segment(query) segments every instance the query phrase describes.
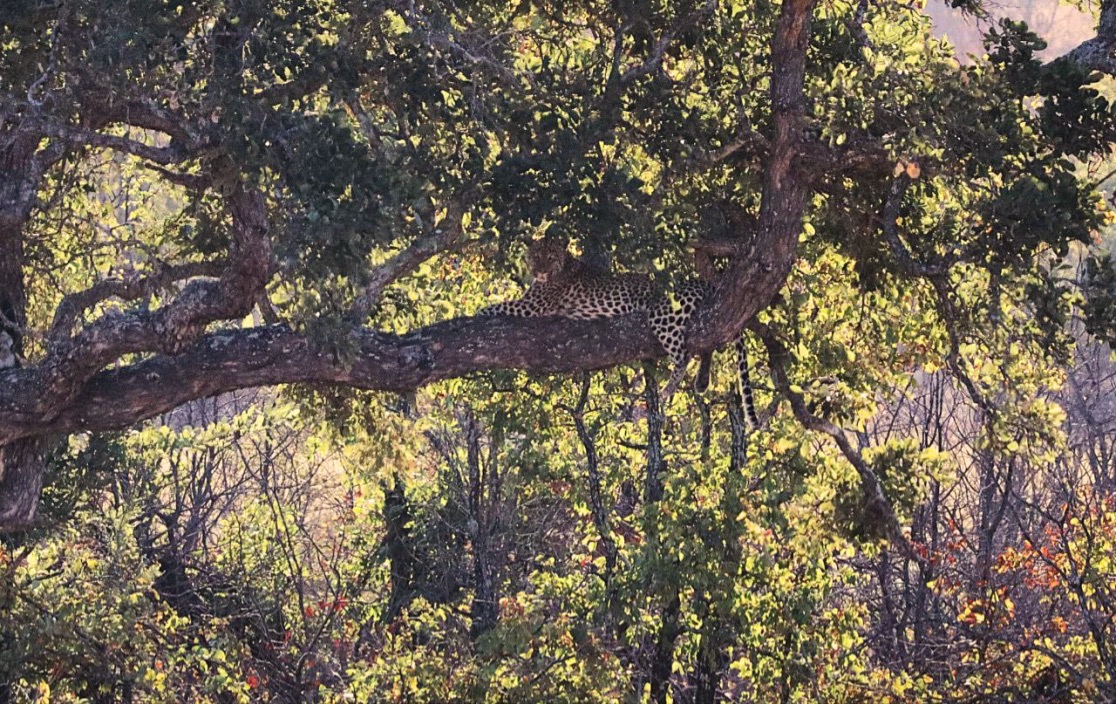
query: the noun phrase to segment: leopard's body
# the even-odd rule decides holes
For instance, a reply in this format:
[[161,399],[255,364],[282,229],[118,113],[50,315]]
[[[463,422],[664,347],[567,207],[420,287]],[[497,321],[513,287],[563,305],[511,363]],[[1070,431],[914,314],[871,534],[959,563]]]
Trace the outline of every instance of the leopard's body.
[[520,317],[560,316],[569,318],[590,320],[614,317],[646,310],[655,293],[651,282],[644,277],[633,274],[616,275],[561,276],[551,280],[537,282],[529,288],[522,298],[487,307],[479,315],[506,315]]
[[[686,367],[685,348],[685,333],[690,320],[713,290],[712,285],[702,280],[690,280],[684,282],[672,291],[673,304],[670,311],[661,313],[658,317],[652,312],[651,323],[665,349],[670,353],[675,365],[665,393],[669,397],[680,383]],[[753,428],[759,428],[760,422],[755,407],[753,389],[750,378],[746,337],[742,335],[733,342],[737,357],[737,377],[739,398],[748,420]],[[703,394],[709,385],[711,354],[701,356],[699,369],[695,382],[695,389]]]
[[[636,274],[613,274],[595,270],[568,253],[565,242],[543,239],[528,247],[528,264],[535,281],[520,299],[486,307],[478,314],[485,316],[506,315],[520,317],[556,316],[589,320],[615,317],[637,312],[646,312],[653,332],[674,365],[665,393],[668,398],[676,389],[685,373],[688,360],[685,347],[687,326],[713,288],[702,280],[685,281],[664,295],[647,277]],[[758,423],[752,401],[745,346],[742,338],[736,342],[741,387],[740,391],[750,422],[756,427]],[[708,356],[704,356],[697,380],[698,391],[703,392],[708,383]]]

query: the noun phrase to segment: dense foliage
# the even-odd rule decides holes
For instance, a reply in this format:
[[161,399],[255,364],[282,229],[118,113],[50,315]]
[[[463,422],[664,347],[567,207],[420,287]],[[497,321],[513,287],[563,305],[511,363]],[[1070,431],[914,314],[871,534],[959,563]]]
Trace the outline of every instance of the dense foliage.
[[[910,3],[598,0],[498,2],[19,0],[0,7],[0,327],[19,359],[0,371],[0,526],[14,528],[0,542],[0,701],[571,702],[612,701],[1098,701],[1116,699],[1116,375],[1109,346],[1116,338],[1108,150],[1116,138],[1110,79],[1116,8],[1103,4],[1097,39],[1059,61],[1040,61],[1043,42],[1019,22],[989,22],[984,55],[962,63]],[[694,277],[693,260],[716,259],[718,293],[690,330],[695,353],[744,334],[762,425],[748,425],[731,354],[718,353],[710,391],[659,397],[665,370],[639,316],[601,322],[476,320],[468,315],[523,291],[525,243],[542,236],[566,238],[594,269],[645,273],[663,287]]]

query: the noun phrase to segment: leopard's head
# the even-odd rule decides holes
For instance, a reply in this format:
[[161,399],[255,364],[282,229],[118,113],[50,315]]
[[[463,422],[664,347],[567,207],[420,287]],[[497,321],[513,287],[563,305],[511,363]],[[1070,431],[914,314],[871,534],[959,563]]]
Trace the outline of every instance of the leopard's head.
[[532,242],[528,247],[527,254],[527,261],[530,271],[536,282],[545,283],[560,273],[568,264],[570,257],[565,240],[553,238],[546,238]]

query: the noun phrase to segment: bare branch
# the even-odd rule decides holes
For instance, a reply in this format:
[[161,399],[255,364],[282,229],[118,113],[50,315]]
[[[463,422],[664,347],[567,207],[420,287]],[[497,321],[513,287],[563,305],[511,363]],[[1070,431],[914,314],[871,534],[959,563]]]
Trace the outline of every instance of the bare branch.
[[174,143],[166,147],[154,147],[132,139],[106,134],[87,128],[69,125],[53,124],[37,124],[38,131],[44,136],[51,137],[72,145],[99,147],[129,154],[163,165],[174,164],[183,161],[188,155],[186,150]]
[[492,57],[464,44],[459,38],[437,28],[430,17],[421,13],[412,0],[392,0],[387,5],[401,14],[418,33],[425,38],[429,46],[442,51],[469,65],[486,69],[506,84],[517,85],[522,80],[532,80],[529,74],[517,72],[512,68],[501,63]]
[[63,15],[55,24],[51,32],[51,42],[48,63],[42,74],[28,87],[26,96],[28,103],[37,108],[41,107],[42,101],[37,95],[56,70],[57,62],[57,54],[59,42],[59,34],[64,29],[65,16]]
[[901,269],[909,275],[925,278],[946,276],[954,262],[946,261],[933,264],[927,264],[916,260],[901,239],[898,229],[898,217],[903,196],[912,181],[906,174],[901,174],[892,180],[882,214],[882,230],[886,241]]
[[639,64],[628,69],[621,75],[619,81],[621,85],[627,85],[643,77],[659,71],[666,53],[678,35],[697,25],[700,21],[711,16],[717,5],[716,0],[707,0],[704,5],[682,18],[656,41],[650,55]]
[[611,589],[617,554],[617,548],[602,497],[602,479],[594,434],[590,432],[585,420],[585,412],[591,385],[591,376],[587,373],[583,375],[581,390],[575,407],[562,406],[571,416],[586,456],[587,475],[592,519],[605,553],[605,572],[603,578],[607,588]]

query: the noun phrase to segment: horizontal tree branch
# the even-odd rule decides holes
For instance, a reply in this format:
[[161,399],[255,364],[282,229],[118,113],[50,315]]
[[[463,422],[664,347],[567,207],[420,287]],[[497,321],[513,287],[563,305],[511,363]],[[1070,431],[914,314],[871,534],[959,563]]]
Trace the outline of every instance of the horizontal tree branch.
[[99,372],[88,379],[61,410],[49,412],[34,401],[43,381],[34,368],[0,371],[0,446],[19,438],[46,434],[119,429],[160,414],[188,401],[238,389],[287,383],[337,383],[361,389],[403,392],[437,381],[495,369],[522,369],[537,372],[562,373],[600,369],[664,354],[643,314],[593,321],[552,318],[479,317],[450,319],[401,336],[357,328],[351,331],[359,349],[352,362],[340,362],[320,351],[304,336],[280,325],[206,334],[176,355],[158,355],[135,364]]
[[122,100],[103,99],[99,96],[93,96],[84,103],[83,117],[96,128],[115,123],[163,133],[175,140],[181,145],[196,145],[201,140],[188,126],[187,120],[157,105],[153,101],[136,99]]
[[72,145],[98,147],[132,155],[163,165],[179,163],[187,158],[187,150],[175,142],[165,147],[157,147],[124,137],[102,133],[92,129],[70,125],[48,123],[37,125],[36,129],[41,135],[57,139]]

